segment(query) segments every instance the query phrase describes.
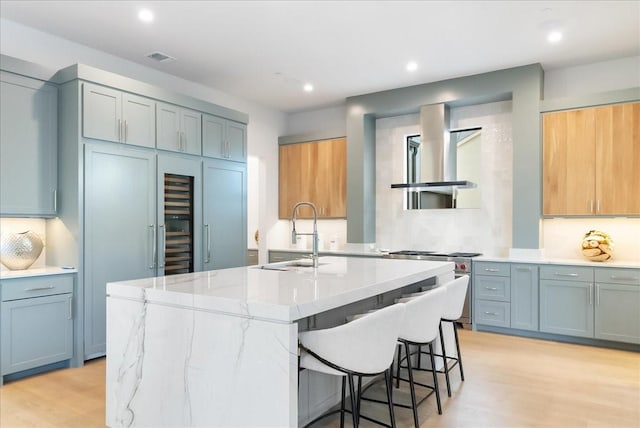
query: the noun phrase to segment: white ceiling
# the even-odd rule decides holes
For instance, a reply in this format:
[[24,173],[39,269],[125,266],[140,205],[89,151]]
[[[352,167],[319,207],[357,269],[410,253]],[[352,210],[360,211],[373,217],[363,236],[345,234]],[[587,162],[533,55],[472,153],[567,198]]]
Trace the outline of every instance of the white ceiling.
[[[155,1],[17,1],[1,0],[0,16],[108,53],[284,111],[291,112],[341,104],[346,97],[540,62],[545,70],[640,55],[640,1]],[[151,8],[156,19],[148,25],[137,20],[137,11],[143,7]],[[177,58],[174,62],[157,63],[145,56],[156,50]],[[555,27],[564,32],[563,40],[553,46],[546,41],[547,32]],[[410,59],[418,63],[419,69],[411,74],[404,69]],[[302,92],[302,84],[310,82],[316,89],[311,93]]]

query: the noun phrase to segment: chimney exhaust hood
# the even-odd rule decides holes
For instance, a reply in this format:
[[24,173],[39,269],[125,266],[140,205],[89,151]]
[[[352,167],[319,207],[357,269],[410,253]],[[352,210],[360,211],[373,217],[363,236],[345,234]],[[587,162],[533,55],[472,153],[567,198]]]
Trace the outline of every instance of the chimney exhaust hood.
[[416,182],[411,182],[391,184],[391,188],[398,188],[416,191],[424,191],[437,193],[450,194],[456,189],[463,188],[475,188],[476,184],[468,180],[456,180],[456,144],[450,145],[449,122],[449,109],[444,103],[421,106],[420,117],[421,140],[417,158],[415,162],[416,172]]

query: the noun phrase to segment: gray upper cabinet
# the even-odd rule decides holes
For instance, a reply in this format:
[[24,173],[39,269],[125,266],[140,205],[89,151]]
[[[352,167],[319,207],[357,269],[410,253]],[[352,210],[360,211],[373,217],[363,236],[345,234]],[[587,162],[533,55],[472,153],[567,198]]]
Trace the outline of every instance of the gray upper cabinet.
[[83,110],[82,135],[87,138],[131,144],[151,148],[155,146],[155,101],[143,97],[102,86],[89,83],[83,83]]
[[538,266],[533,264],[513,264],[511,267],[511,304],[510,308],[511,312],[511,328],[536,331],[538,330],[538,311],[539,303],[538,299],[539,291]]
[[203,148],[203,155],[209,157],[226,159],[241,162],[246,162],[246,134],[247,128],[245,124],[240,123],[214,116],[205,114],[203,117]]
[[165,150],[181,152],[196,155],[201,155],[202,149],[202,114],[196,111],[165,103],[157,103],[157,120],[156,124],[157,144],[157,148]]
[[601,339],[640,344],[640,272],[636,270],[606,268],[608,269],[596,269],[595,312],[595,337]]
[[217,160],[204,160],[203,195],[203,246],[204,270],[227,268],[246,265],[247,255],[247,243],[246,192],[246,164]]
[[58,90],[56,86],[42,81],[2,71],[0,77],[0,216],[11,216],[52,217],[56,215],[57,164],[57,104]]

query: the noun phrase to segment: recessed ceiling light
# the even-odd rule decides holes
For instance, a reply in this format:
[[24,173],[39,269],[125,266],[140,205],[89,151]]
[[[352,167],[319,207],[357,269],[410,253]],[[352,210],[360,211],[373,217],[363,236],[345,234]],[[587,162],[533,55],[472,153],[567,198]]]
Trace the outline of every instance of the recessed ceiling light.
[[148,9],[141,9],[138,13],[138,17],[141,21],[146,22],[152,22],[154,17],[152,12]]
[[303,89],[307,92],[312,92],[314,89],[313,85],[308,83],[304,85]]
[[411,61],[406,65],[406,70],[412,72],[417,70],[418,66],[417,62]]
[[552,43],[556,43],[560,41],[563,37],[563,35],[561,32],[557,31],[552,31],[548,34],[547,38],[548,42]]

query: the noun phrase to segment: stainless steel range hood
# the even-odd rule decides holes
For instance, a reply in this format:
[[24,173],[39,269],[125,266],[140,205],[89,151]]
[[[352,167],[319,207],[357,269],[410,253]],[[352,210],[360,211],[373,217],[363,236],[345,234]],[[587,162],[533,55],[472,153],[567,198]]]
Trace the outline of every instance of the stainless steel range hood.
[[399,188],[417,191],[423,191],[446,194],[453,194],[456,189],[477,187],[473,182],[456,179],[456,144],[450,145],[449,136],[449,109],[444,103],[421,106],[420,115],[421,141],[415,166],[417,170],[415,181],[395,184],[391,184],[391,188]]

